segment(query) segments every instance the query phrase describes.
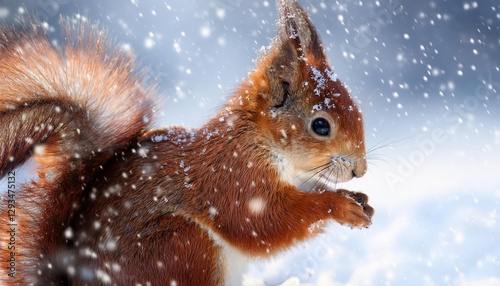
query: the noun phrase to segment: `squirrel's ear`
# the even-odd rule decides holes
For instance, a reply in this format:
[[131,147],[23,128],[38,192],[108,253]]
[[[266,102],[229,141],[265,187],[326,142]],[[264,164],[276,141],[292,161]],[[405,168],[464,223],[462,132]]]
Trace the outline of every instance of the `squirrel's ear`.
[[326,57],[324,54],[322,44],[314,27],[307,14],[295,0],[278,0],[277,2],[279,13],[279,20],[277,24],[277,35],[274,41],[273,46],[269,54],[272,58],[271,73],[282,81],[290,83],[296,78],[297,72],[301,71],[307,62],[326,62]]
[[295,49],[300,59],[307,59],[307,57],[314,57],[314,61],[324,62],[326,59],[321,41],[314,26],[311,22],[308,15],[298,3],[296,0],[277,0],[279,13],[278,32],[279,41],[283,43],[289,41]]

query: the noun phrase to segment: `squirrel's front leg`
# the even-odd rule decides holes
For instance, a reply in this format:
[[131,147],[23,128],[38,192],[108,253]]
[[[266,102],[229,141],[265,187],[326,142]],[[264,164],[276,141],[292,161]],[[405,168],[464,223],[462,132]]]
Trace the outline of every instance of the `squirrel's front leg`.
[[352,192],[346,190],[326,191],[322,193],[303,193],[291,186],[289,189],[274,196],[270,199],[254,198],[247,200],[236,209],[227,214],[220,212],[208,223],[213,230],[228,242],[244,252],[256,255],[268,255],[288,247],[297,242],[307,238],[318,232],[314,226],[321,226],[325,220],[332,219],[343,225],[348,225],[352,227],[368,227],[371,223],[371,218],[374,212],[373,208],[367,204],[368,198],[365,194]]
[[309,215],[305,214],[298,219],[313,224],[318,221],[328,219],[332,219],[342,225],[348,225],[352,227],[368,227],[371,223],[371,218],[374,213],[374,209],[368,205],[368,196],[362,193],[340,189],[333,191],[327,191],[320,193],[303,193],[299,191],[296,195],[300,197],[291,202],[290,209],[297,209],[304,208],[307,210],[308,204],[312,205],[308,210]]

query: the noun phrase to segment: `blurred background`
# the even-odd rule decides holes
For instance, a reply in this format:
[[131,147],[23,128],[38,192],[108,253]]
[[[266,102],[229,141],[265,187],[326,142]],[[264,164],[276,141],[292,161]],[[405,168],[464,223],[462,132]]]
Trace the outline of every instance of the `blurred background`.
[[[500,285],[500,118],[500,4],[497,0],[469,1],[364,0],[348,1],[301,0],[322,38],[332,66],[349,88],[364,113],[369,170],[366,176],[338,186],[367,193],[376,211],[371,229],[353,230],[331,223],[324,234],[274,259],[256,261],[251,264],[245,281],[246,285],[277,285],[285,282],[306,285]],[[0,21],[9,24],[34,14],[48,30],[55,45],[61,44],[58,25],[59,16],[84,17],[103,26],[117,43],[133,50],[141,64],[158,84],[166,107],[158,119],[158,126],[177,124],[197,127],[209,118],[253,68],[259,49],[270,44],[275,32],[277,14],[275,1],[212,0],[160,1],[97,1],[55,0],[13,1],[0,1]]]

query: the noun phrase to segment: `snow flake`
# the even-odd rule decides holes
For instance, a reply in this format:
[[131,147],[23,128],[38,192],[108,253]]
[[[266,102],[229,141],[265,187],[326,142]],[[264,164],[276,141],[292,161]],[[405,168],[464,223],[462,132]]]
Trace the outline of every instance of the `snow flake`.
[[103,283],[107,284],[111,283],[111,277],[106,273],[102,270],[98,269],[96,271],[96,277],[102,281]]
[[8,9],[4,7],[0,7],[0,18],[3,19],[7,18],[9,15],[10,14],[9,9]]
[[[34,153],[39,156],[43,156],[44,155],[46,150],[45,145],[39,144],[34,147]],[[12,159],[14,159],[13,156]]]
[[217,18],[220,18],[218,19],[223,20],[226,16],[226,10],[222,8],[217,8],[216,10],[216,14]]
[[336,73],[326,68],[325,67],[324,73],[326,74],[326,78],[316,67],[311,67],[311,70],[313,74],[312,78],[316,83],[317,85],[314,91],[315,95],[320,95],[321,90],[325,89],[327,81],[328,80],[330,80],[334,82],[338,81],[338,77]]
[[282,136],[285,140],[287,138],[287,134],[285,129],[281,129],[280,131],[282,135]]
[[329,98],[325,98],[324,101],[324,103],[327,108],[328,109],[335,108],[335,104],[333,102],[331,103],[332,100]]
[[212,136],[220,134],[219,133],[219,129],[217,128],[216,127],[214,131],[209,131],[208,129],[204,129],[202,133],[204,135],[206,135],[206,140],[209,140]]
[[178,133],[177,132],[172,130],[168,130],[168,134],[159,134],[151,136],[151,141],[155,143],[161,142],[164,141],[170,141],[175,144],[178,145],[182,143],[185,143],[189,141],[191,142],[194,140],[196,133],[192,130],[183,130],[182,132]]
[[325,77],[323,75],[316,67],[312,67],[311,69],[313,73],[314,76],[313,79],[317,84],[317,86],[315,90],[314,91],[316,95],[320,95],[320,89],[324,89],[326,81]]
[[466,11],[473,9],[476,9],[478,6],[477,2],[475,1],[471,3],[464,3],[463,5],[463,9]]
[[212,206],[211,206],[208,211],[209,211],[209,214],[210,218],[214,218],[218,213],[218,212],[217,208],[216,208]]
[[209,38],[212,32],[212,31],[209,25],[205,25],[201,27],[200,28],[199,32],[201,36],[201,37],[205,38]]
[[95,252],[91,249],[87,247],[80,250],[80,255],[84,257],[89,257],[95,259],[97,258],[97,253]]
[[334,82],[338,81],[338,77],[336,73],[328,69],[325,69],[325,72],[330,80]]
[[73,231],[71,227],[69,227],[64,231],[64,235],[66,239],[72,239],[74,234],[73,235]]
[[160,141],[165,141],[169,139],[167,136],[162,134],[163,135],[155,135],[151,137],[151,141],[155,143],[162,142]]
[[175,52],[179,54],[182,52],[182,49],[179,42],[176,40],[174,40],[173,47]]
[[323,108],[321,103],[314,105],[312,109],[316,111],[321,111]]
[[147,156],[147,153],[150,151],[146,148],[142,147],[140,149],[139,147],[137,154],[138,152],[138,155],[144,158],[148,157]]
[[74,266],[70,265],[71,266],[68,266],[66,270],[68,275],[73,276],[76,274],[76,268]]
[[118,245],[117,240],[112,238],[107,238],[104,243],[100,244],[99,246],[102,250],[113,251],[117,249]]
[[227,41],[226,42],[226,38],[222,36],[219,36],[217,39],[217,44],[220,46],[225,46]]
[[156,43],[155,42],[152,38],[149,37],[144,40],[144,46],[146,49],[150,49],[154,47]]
[[253,198],[249,201],[248,205],[248,209],[251,214],[256,215],[257,215],[263,212],[266,206],[266,205],[265,201],[261,198],[260,198],[256,197],[258,198]]
[[111,269],[115,272],[120,272],[121,270],[121,266],[117,263],[112,263],[111,265]]

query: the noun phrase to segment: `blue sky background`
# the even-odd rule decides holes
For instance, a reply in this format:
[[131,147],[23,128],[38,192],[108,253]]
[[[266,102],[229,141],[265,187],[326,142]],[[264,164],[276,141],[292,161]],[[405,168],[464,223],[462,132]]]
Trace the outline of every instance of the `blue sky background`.
[[[332,66],[357,99],[365,115],[365,126],[369,164],[368,175],[340,186],[366,192],[376,210],[372,228],[365,230],[351,230],[332,223],[325,234],[273,260],[253,263],[247,276],[247,285],[277,285],[290,278],[289,283],[300,281],[303,285],[500,285],[500,178],[500,3],[494,0],[476,1],[346,1],[302,0],[302,4],[310,14],[321,36]],[[269,44],[275,32],[276,10],[274,1],[213,0],[163,1],[96,1],[43,0],[39,1],[0,1],[0,18],[7,23],[33,12],[48,24],[56,41],[58,37],[58,15],[84,14],[92,21],[99,21],[116,41],[133,49],[142,65],[150,70],[166,100],[163,114],[159,117],[158,125],[180,124],[198,126],[213,114],[253,67],[259,49]]]

